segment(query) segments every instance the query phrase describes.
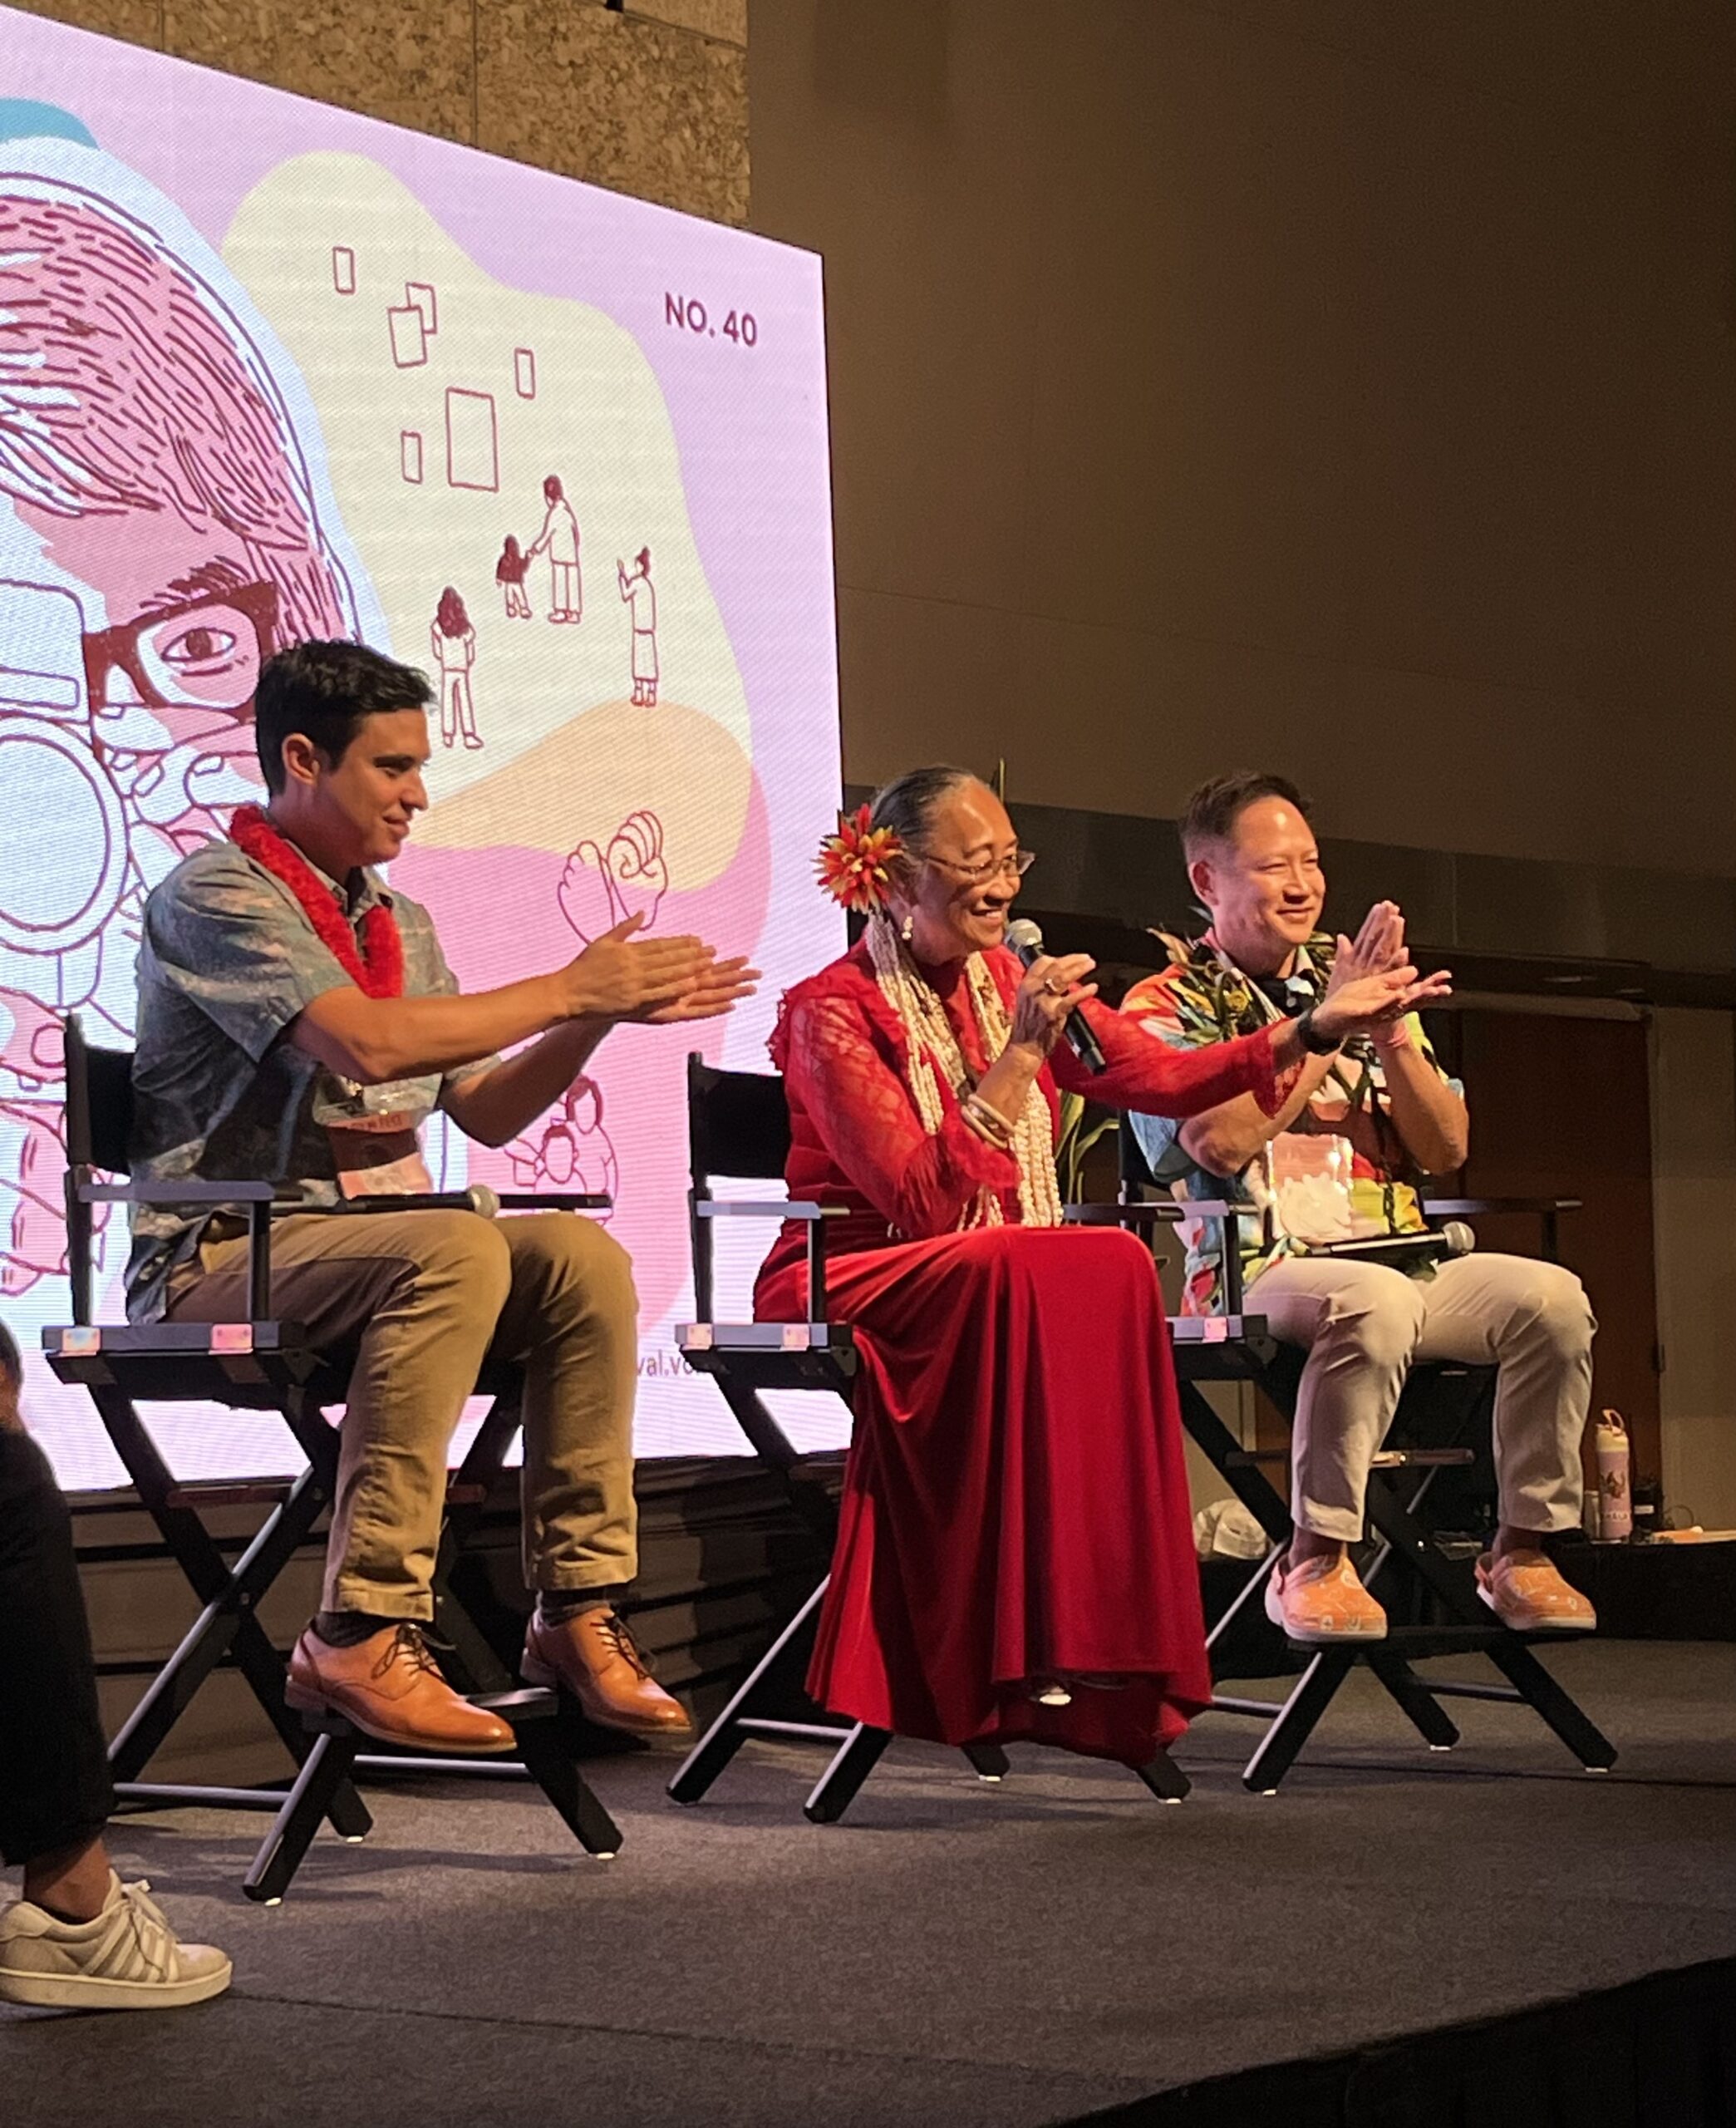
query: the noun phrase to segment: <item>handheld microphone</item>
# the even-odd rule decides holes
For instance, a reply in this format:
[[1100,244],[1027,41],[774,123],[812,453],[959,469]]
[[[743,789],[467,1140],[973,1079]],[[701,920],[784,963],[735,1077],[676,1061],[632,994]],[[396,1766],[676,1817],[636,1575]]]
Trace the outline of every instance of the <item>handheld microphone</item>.
[[[1106,1070],[1106,1061],[1097,1037],[1076,1007],[1063,1024],[1062,1037],[1086,1069],[1095,1075]],[[1008,947],[1027,968],[1045,952],[1040,928],[1026,918],[1009,924],[1005,938]]]
[[1312,1245],[1306,1252],[1311,1257],[1338,1257],[1386,1264],[1394,1268],[1406,1263],[1429,1263],[1468,1254],[1477,1247],[1475,1231],[1461,1220],[1448,1220],[1439,1228],[1417,1234],[1383,1236]]
[[469,1185],[465,1190],[396,1195],[386,1194],[359,1196],[345,1199],[333,1209],[347,1213],[386,1214],[396,1212],[447,1209],[469,1210],[485,1219],[494,1219],[501,1209],[499,1196],[489,1185],[478,1183]]

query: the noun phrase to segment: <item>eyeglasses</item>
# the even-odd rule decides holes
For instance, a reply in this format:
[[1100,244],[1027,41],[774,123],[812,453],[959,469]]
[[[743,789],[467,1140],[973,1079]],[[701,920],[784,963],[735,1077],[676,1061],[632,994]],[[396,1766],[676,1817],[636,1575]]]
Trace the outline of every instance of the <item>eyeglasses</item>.
[[278,612],[278,589],[263,580],[185,602],[82,638],[91,712],[127,706],[109,701],[113,674],[118,671],[131,682],[137,699],[153,707],[194,707],[237,717],[251,707],[262,664],[273,647]]
[[971,885],[983,885],[999,875],[1021,879],[1036,860],[1035,854],[1020,848],[1000,858],[991,858],[975,864],[967,864],[920,850],[915,853],[923,860],[948,871]]

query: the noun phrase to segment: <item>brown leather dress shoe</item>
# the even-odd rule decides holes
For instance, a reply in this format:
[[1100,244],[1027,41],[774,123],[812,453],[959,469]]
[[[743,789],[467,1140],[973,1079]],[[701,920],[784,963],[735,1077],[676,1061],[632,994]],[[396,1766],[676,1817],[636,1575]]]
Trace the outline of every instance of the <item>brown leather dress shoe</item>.
[[654,1682],[644,1658],[624,1622],[610,1610],[598,1607],[554,1626],[532,1614],[519,1672],[526,1684],[562,1687],[575,1699],[588,1718],[600,1725],[646,1736],[678,1736],[691,1733],[691,1723],[681,1704]]
[[285,1699],[293,1708],[340,1714],[372,1738],[449,1755],[489,1755],[512,1748],[514,1736],[508,1722],[455,1693],[442,1676],[418,1626],[406,1622],[391,1626],[350,1647],[328,1646],[310,1627],[298,1641],[290,1659]]

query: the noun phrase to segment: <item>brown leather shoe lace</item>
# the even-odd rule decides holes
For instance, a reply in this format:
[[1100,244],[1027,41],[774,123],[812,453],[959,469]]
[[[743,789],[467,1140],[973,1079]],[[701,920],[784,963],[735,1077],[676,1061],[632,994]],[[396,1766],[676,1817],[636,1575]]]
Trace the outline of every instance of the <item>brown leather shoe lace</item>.
[[642,1678],[650,1680],[653,1674],[650,1660],[641,1650],[625,1621],[617,1614],[611,1613],[598,1621],[598,1631],[612,1652],[620,1656]]
[[450,1648],[450,1643],[435,1643],[426,1629],[415,1622],[401,1621],[396,1625],[391,1641],[371,1671],[372,1678],[381,1679],[401,1655],[413,1669],[427,1673],[443,1684],[447,1682],[434,1653],[434,1645]]

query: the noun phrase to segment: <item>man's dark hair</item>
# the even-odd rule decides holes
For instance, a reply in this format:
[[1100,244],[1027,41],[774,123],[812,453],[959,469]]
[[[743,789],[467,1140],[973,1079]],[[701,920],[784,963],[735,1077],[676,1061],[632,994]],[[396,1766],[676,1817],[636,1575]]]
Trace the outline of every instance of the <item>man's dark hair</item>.
[[435,697],[425,675],[357,642],[310,640],[278,651],[262,667],[253,701],[257,749],[268,789],[275,796],[283,791],[283,742],[293,733],[307,737],[335,767],[368,715],[428,707]]
[[1178,824],[1184,858],[1190,864],[1207,845],[1222,845],[1232,841],[1236,821],[1248,807],[1266,798],[1277,798],[1293,807],[1306,821],[1311,817],[1311,805],[1293,782],[1279,774],[1243,769],[1201,784],[1190,796]]
[[22,1381],[22,1362],[17,1344],[3,1323],[0,1323],[0,1426],[21,1426],[19,1401]]

